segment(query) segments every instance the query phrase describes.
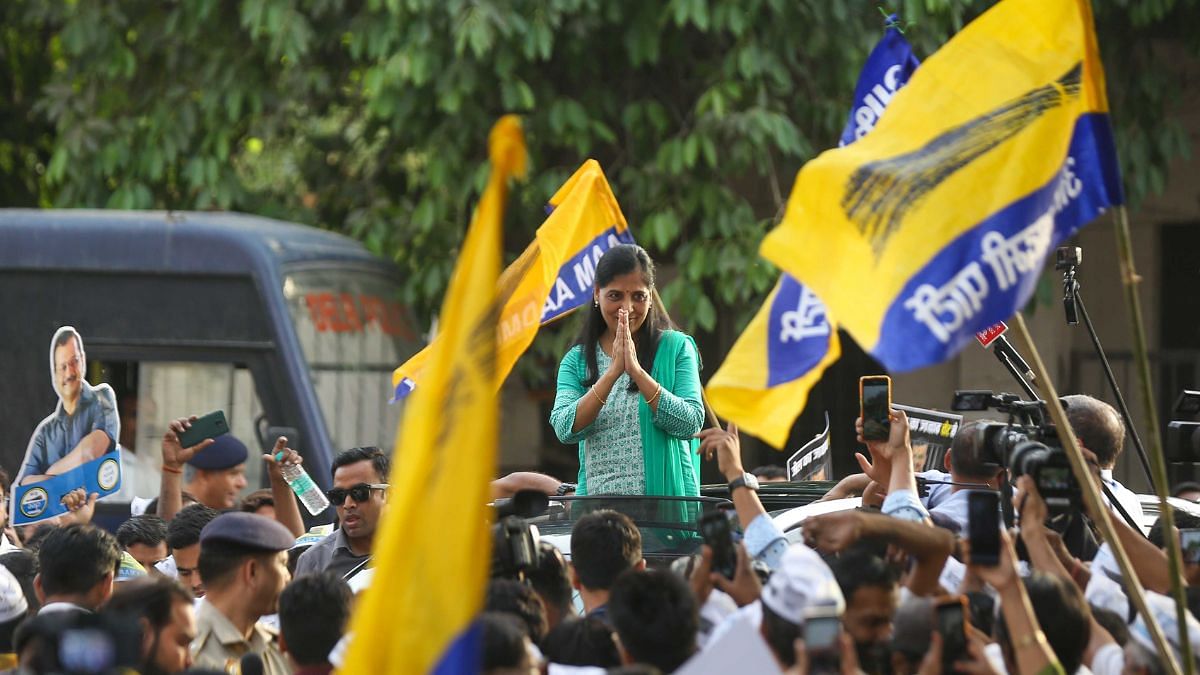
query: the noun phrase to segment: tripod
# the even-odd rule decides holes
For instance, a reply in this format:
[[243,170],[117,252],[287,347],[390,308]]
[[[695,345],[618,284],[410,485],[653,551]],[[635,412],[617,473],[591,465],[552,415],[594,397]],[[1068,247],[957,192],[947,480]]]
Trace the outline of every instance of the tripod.
[[[1108,382],[1113,392],[1118,408],[1150,485],[1154,489],[1154,481],[1146,451],[1134,425],[1128,408],[1111,367],[1089,315],[1080,292],[1080,285],[1076,275],[1078,267],[1081,263],[1082,251],[1079,247],[1065,247],[1057,249],[1055,269],[1063,271],[1064,297],[1063,301],[1067,325],[1077,325],[1081,316]],[[1148,420],[1150,424],[1158,423],[1154,420]]]

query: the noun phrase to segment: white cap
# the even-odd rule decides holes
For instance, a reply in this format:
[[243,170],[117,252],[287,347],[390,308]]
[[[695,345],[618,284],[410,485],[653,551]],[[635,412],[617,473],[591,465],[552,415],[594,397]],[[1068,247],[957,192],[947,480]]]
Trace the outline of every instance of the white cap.
[[[1146,590],[1145,594],[1148,607],[1160,626],[1177,660],[1181,658],[1179,650],[1179,632],[1175,602],[1172,598]],[[1139,614],[1130,627],[1130,634],[1138,643],[1152,652],[1157,650],[1143,617]],[[1191,615],[1190,611],[1185,611],[1188,637],[1193,655],[1200,654],[1200,623]]]
[[843,613],[845,605],[844,598],[834,574],[817,553],[805,545],[797,544],[788,548],[764,589],[761,598],[762,603],[782,618],[797,625],[803,625],[806,611],[809,607],[820,606],[835,607],[838,614]]
[[25,614],[28,608],[27,600],[19,583],[13,574],[5,566],[0,566],[0,622],[7,622]]

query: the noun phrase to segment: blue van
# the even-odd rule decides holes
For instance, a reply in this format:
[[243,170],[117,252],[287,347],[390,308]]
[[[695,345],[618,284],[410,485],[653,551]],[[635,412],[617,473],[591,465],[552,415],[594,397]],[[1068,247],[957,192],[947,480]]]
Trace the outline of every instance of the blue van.
[[[56,405],[47,356],[51,337],[59,326],[73,325],[82,335],[87,358],[87,381],[110,383],[118,398],[126,480],[117,501],[156,496],[161,463],[160,440],[170,419],[224,409],[233,433],[251,448],[269,448],[276,434],[288,435],[315,481],[328,488],[331,457],[343,448],[366,445],[392,447],[401,407],[391,404],[391,371],[419,349],[422,341],[408,311],[399,302],[399,270],[347,237],[318,229],[243,214],[0,209],[0,352],[3,358],[0,466],[15,476],[34,428]],[[252,456],[247,466],[249,490],[266,484],[261,463]]]

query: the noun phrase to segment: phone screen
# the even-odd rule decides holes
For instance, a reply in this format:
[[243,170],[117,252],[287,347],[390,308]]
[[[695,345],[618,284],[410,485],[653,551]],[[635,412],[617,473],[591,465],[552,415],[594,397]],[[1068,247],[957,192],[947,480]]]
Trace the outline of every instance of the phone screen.
[[937,606],[937,626],[943,640],[943,664],[951,664],[963,658],[966,654],[966,633],[964,623],[964,610],[961,601],[951,601]]
[[728,517],[722,512],[715,512],[703,515],[699,522],[700,531],[705,543],[711,548],[713,553],[712,566],[713,570],[732,580],[736,570],[736,563],[737,559],[732,536],[732,530]]
[[864,377],[860,380],[861,396],[861,409],[863,421],[863,439],[868,440],[888,440],[890,428],[889,420],[891,397],[891,385],[890,378],[883,376]]
[[1184,564],[1200,564],[1200,529],[1189,528],[1180,530],[1182,555]]
[[815,617],[806,619],[804,626],[804,637],[806,649],[811,650],[833,651],[838,648],[838,639],[841,628],[841,619],[835,615],[828,617]]
[[998,492],[981,490],[970,490],[968,494],[968,537],[970,545],[970,559],[973,564],[992,566],[998,564],[1000,553],[1000,517],[999,502],[1000,496]]

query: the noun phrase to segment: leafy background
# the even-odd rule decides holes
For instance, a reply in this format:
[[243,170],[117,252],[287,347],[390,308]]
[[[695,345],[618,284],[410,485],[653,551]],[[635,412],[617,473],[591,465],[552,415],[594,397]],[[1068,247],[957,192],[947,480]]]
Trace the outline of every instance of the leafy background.
[[[400,265],[404,298],[427,327],[447,283],[468,216],[486,175],[484,139],[496,116],[513,111],[524,114],[533,170],[511,206],[506,238],[511,256],[523,248],[542,219],[544,202],[585,157],[603,164],[637,238],[666,269],[663,299],[686,329],[698,334],[711,364],[727,349],[775,280],[776,270],[756,256],[758,242],[779,215],[798,167],[837,140],[859,68],[882,31],[877,4],[833,0],[216,0],[7,0],[0,13],[0,198],[6,206],[239,210],[344,232]],[[1180,91],[1179,55],[1197,55],[1198,0],[1105,0],[1095,5],[1127,187],[1134,204],[1165,186],[1169,160],[1189,154],[1189,139],[1173,118]],[[924,58],[992,2],[965,0],[901,0],[885,7],[902,13],[919,57]],[[547,387],[569,330],[549,330],[540,338],[519,371],[531,387]]]

